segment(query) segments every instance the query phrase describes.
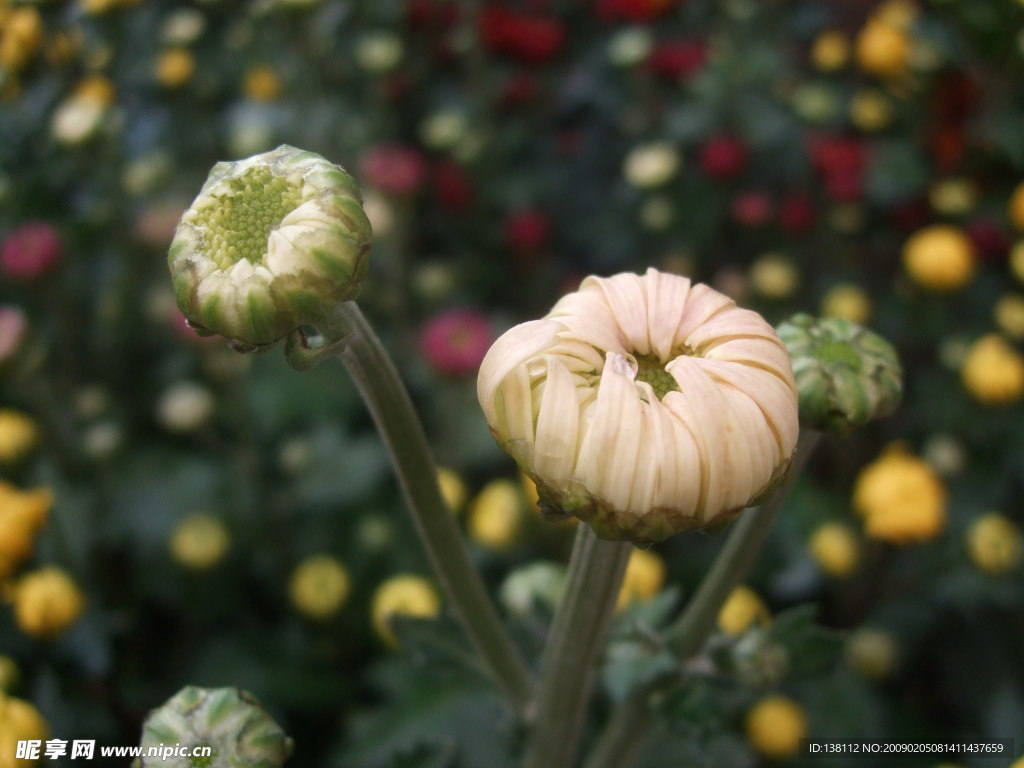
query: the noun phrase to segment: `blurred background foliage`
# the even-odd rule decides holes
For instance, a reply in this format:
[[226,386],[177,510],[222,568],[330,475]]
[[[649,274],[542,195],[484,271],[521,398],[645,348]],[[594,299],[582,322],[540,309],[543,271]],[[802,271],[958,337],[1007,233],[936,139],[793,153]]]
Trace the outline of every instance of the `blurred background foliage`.
[[[466,645],[440,607],[378,439],[340,365],[295,374],[276,354],[243,357],[186,329],[174,305],[164,260],[173,227],[213,164],[288,143],[321,153],[357,175],[375,231],[371,273],[360,300],[397,360],[427,426],[447,495],[524,649],[539,649],[572,527],[541,524],[511,463],[494,447],[475,400],[475,369],[492,338],[511,324],[542,314],[583,276],[657,267],[708,282],[776,323],[800,309],[868,324],[896,344],[905,368],[905,403],[894,416],[822,448],[794,493],[763,557],[684,685],[660,701],[664,722],[642,765],[729,764],[790,759],[798,736],[904,739],[1014,738],[1024,751],[1024,633],[1020,526],[1024,519],[1024,238],[1024,4],[1016,0],[840,0],[824,3],[771,0],[257,0],[0,2],[0,580],[0,683],[12,696],[32,702],[57,738],[135,744],[144,715],[184,684],[240,686],[255,693],[297,743],[293,763],[350,766],[504,766],[521,735],[479,674],[461,664]],[[642,640],[666,622],[705,571],[722,538],[689,533],[661,544],[634,564],[602,678],[606,698],[595,714],[669,663]],[[965,755],[961,765],[997,765]]]

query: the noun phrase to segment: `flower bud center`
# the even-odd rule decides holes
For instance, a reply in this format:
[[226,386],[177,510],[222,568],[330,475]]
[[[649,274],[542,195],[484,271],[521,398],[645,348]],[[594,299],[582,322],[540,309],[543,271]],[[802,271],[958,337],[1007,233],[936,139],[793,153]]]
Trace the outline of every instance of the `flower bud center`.
[[243,259],[256,266],[262,265],[267,252],[268,237],[287,215],[302,203],[302,185],[291,184],[287,178],[274,175],[269,168],[257,166],[246,169],[239,177],[225,180],[226,190],[218,190],[213,193],[217,198],[217,204],[203,207],[197,211],[196,224],[207,229],[209,257],[224,271]]
[[666,370],[664,364],[657,355],[651,354],[647,355],[634,355],[637,365],[636,380],[644,382],[651,386],[659,400],[663,399],[666,394],[673,391],[680,391],[678,384],[673,376]]
[[861,364],[861,357],[853,346],[846,341],[826,340],[821,340],[817,346],[816,351],[818,357],[824,364],[844,364],[855,370],[860,370]]

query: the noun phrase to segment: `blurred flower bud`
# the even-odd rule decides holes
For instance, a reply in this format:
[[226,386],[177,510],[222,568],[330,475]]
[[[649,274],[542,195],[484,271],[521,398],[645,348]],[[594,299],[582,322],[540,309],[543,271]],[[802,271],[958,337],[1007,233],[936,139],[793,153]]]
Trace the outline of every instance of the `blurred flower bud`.
[[675,177],[682,163],[681,155],[674,145],[666,141],[658,141],[636,147],[629,152],[625,158],[623,171],[627,181],[633,186],[643,189],[661,186]]
[[903,250],[903,260],[905,268],[912,279],[924,288],[938,292],[946,292],[958,290],[968,284],[974,276],[977,258],[974,246],[962,229],[949,225],[933,225],[917,231],[905,244]]
[[791,103],[796,114],[806,122],[814,124],[822,124],[830,122],[835,119],[840,110],[840,101],[835,88],[828,84],[812,82],[801,85],[794,90],[791,97]]
[[993,313],[993,317],[999,329],[1009,336],[1017,340],[1024,340],[1024,295],[1018,294],[1005,294],[997,300]]
[[905,30],[877,17],[871,17],[858,34],[855,44],[855,53],[858,66],[865,73],[881,78],[891,78],[902,74],[906,71],[910,50],[910,40]]
[[796,756],[799,750],[800,740],[807,737],[807,719],[805,711],[798,703],[787,697],[780,695],[771,695],[762,698],[750,709],[746,716],[745,725],[746,736],[753,749],[760,755],[771,760],[783,760]]
[[864,325],[871,317],[871,301],[869,295],[860,287],[851,283],[841,283],[830,288],[823,298],[821,305],[821,314],[825,317],[833,317],[840,318],[849,322]]
[[[17,685],[20,678],[20,671],[16,662],[12,657],[5,655],[0,655],[0,696],[13,690]],[[1,751],[0,754],[5,754]]]
[[879,629],[864,627],[854,632],[847,640],[845,651],[846,662],[867,680],[882,681],[892,674],[898,662],[898,651],[895,639],[890,633]]
[[458,280],[458,275],[452,265],[446,262],[438,260],[439,261],[425,261],[417,266],[412,278],[414,288],[418,297],[425,299],[428,303],[441,303],[450,298],[456,287]]
[[956,216],[968,213],[975,207],[977,200],[977,191],[972,181],[965,178],[949,178],[934,182],[928,190],[929,203],[934,211],[943,215]]
[[999,512],[988,512],[973,521],[967,532],[967,550],[971,560],[978,569],[990,574],[997,575],[1012,570],[1021,560],[1023,542],[1020,528],[1011,520]]
[[355,53],[356,60],[361,68],[370,73],[380,73],[387,72],[395,68],[401,61],[403,54],[403,47],[401,38],[389,31],[380,30],[366,33],[356,42]]
[[675,208],[671,198],[665,195],[656,195],[648,198],[641,205],[639,213],[640,222],[645,229],[654,232],[660,232],[668,229],[674,221],[675,215]]
[[60,635],[79,619],[85,608],[85,598],[75,581],[63,570],[53,565],[25,574],[15,583],[13,603],[15,623],[23,633],[32,637],[49,639]]
[[243,92],[246,98],[256,103],[266,103],[274,101],[278,98],[282,89],[281,79],[272,67],[264,65],[255,65],[246,71],[243,83]]
[[373,626],[379,637],[392,648],[399,648],[399,643],[391,627],[391,620],[396,617],[435,618],[440,614],[441,602],[435,589],[427,579],[416,575],[404,574],[390,578],[379,586],[373,596],[371,609]]
[[713,179],[724,180],[733,179],[743,171],[748,159],[748,152],[744,143],[734,136],[726,135],[718,135],[710,138],[702,146],[699,153],[698,161],[703,171]]
[[505,240],[510,249],[517,252],[535,252],[543,249],[548,243],[550,236],[550,224],[547,214],[538,208],[528,208],[511,213],[507,219],[504,226]]
[[767,254],[760,257],[751,265],[749,278],[751,285],[756,292],[768,299],[779,300],[787,298],[793,295],[800,286],[800,274],[793,260],[786,256],[779,254]]
[[428,115],[422,122],[419,128],[420,139],[426,148],[439,151],[450,150],[460,144],[467,136],[469,126],[466,116],[460,109],[446,109]]
[[177,523],[168,542],[170,553],[176,563],[187,570],[200,571],[208,570],[222,561],[230,546],[230,535],[224,523],[218,518],[208,514],[196,513],[185,517]]
[[790,355],[799,396],[801,424],[810,428],[844,433],[874,419],[889,415],[898,406],[902,393],[902,372],[898,358],[892,346],[880,336],[860,326],[838,318],[817,319],[802,313],[794,316],[780,325],[778,332]]
[[1015,189],[1011,196],[1008,206],[1008,215],[1011,221],[1018,231],[1024,232],[1024,182],[1021,182]]
[[36,708],[28,702],[0,692],[0,765],[4,768],[37,764],[36,760],[16,759],[18,742],[32,740],[44,741],[49,735],[49,727]]
[[53,496],[50,490],[45,487],[23,492],[5,481],[0,481],[0,580],[10,576],[21,562],[31,553],[36,536],[46,523],[48,515],[53,503]]
[[445,467],[438,467],[438,482],[442,497],[449,510],[454,514],[458,514],[466,500],[467,490],[465,483],[460,475],[455,470]]
[[681,531],[727,521],[768,492],[787,471],[798,433],[796,393],[787,353],[771,327],[756,313],[736,307],[725,295],[687,279],[650,269],[646,274],[584,279],[578,291],[564,296],[545,318],[517,325],[494,343],[480,367],[478,397],[495,439],[537,483],[544,509],[558,515],[571,514],[591,524],[601,537],[651,543]]
[[948,477],[955,477],[962,472],[966,464],[967,456],[962,442],[956,436],[941,433],[929,436],[922,450],[923,457],[939,474]]
[[839,523],[825,523],[817,528],[812,534],[808,542],[808,548],[812,557],[824,573],[835,578],[845,578],[854,572],[860,562],[860,542],[856,534],[846,525]]
[[739,585],[732,590],[719,612],[717,618],[717,625],[719,630],[726,635],[735,637],[744,633],[756,623],[760,627],[766,627],[770,622],[771,618],[769,609],[760,596],[752,589],[744,585]]
[[387,550],[394,540],[394,526],[391,519],[383,514],[371,513],[361,517],[355,532],[355,540],[359,546],[369,552],[381,552]]
[[853,507],[864,519],[866,535],[870,538],[902,545],[930,540],[938,535],[945,527],[947,498],[945,487],[929,465],[907,452],[904,446],[898,443],[888,446],[880,457],[862,469],[855,482],[852,501]]
[[160,52],[154,66],[154,76],[158,83],[169,89],[176,89],[186,84],[193,76],[196,66],[195,57],[187,48],[179,47],[169,47]]
[[979,403],[996,406],[1009,404],[1018,401],[1024,393],[1024,357],[1009,344],[999,334],[988,334],[975,341],[967,351],[961,372],[962,383],[967,390]]
[[104,461],[113,456],[123,444],[124,436],[122,428],[115,422],[108,420],[104,420],[88,426],[85,430],[82,437],[82,449],[86,456],[97,461]]
[[33,451],[39,441],[39,432],[35,421],[24,413],[3,407],[0,411],[0,464],[14,464],[20,461]]
[[3,9],[4,15],[0,24],[0,67],[14,71],[21,69],[31,61],[38,51],[44,35],[42,19],[34,7],[16,6]]
[[13,281],[33,281],[52,271],[61,259],[63,247],[59,233],[51,223],[41,221],[31,221],[8,232],[0,245],[0,269],[5,277]]
[[28,325],[25,313],[16,307],[5,305],[0,305],[0,371],[15,363],[28,335]]
[[355,181],[342,169],[316,154],[286,146],[241,161],[215,164],[197,199],[182,217],[169,252],[168,261],[179,307],[193,326],[205,332],[218,333],[243,347],[267,346],[305,323],[315,324],[330,307],[354,296],[367,267],[371,233]]
[[497,551],[507,550],[517,543],[523,522],[522,507],[522,498],[516,483],[506,479],[498,479],[488,483],[470,504],[468,515],[468,531],[473,540],[486,548]]
[[215,401],[213,394],[205,387],[194,382],[182,381],[172,385],[162,393],[157,403],[156,414],[158,420],[168,431],[176,433],[187,433],[197,430],[207,422],[214,411]]
[[454,309],[437,314],[427,322],[420,336],[420,351],[429,364],[439,373],[452,376],[463,376],[475,373],[494,339],[491,323],[483,313],[474,309]]
[[864,132],[875,132],[883,129],[891,123],[892,113],[892,106],[890,100],[880,91],[873,89],[861,89],[854,94],[850,103],[850,119],[854,126]]
[[370,148],[363,154],[360,163],[361,172],[365,183],[386,193],[396,195],[410,195],[419,190],[425,178],[426,172],[426,163],[421,153],[415,148],[392,144],[381,144]]
[[770,639],[767,633],[760,631],[753,631],[742,634],[731,647],[731,662],[740,681],[749,686],[759,687],[776,685],[783,680],[789,670],[789,654],[784,646]]
[[613,65],[621,67],[631,67],[641,63],[647,59],[653,47],[653,40],[649,29],[641,27],[630,27],[617,32],[610,39],[607,50],[608,59]]
[[[262,708],[255,696],[235,688],[208,689],[187,685],[159,708],[151,711],[144,723],[140,742],[142,756],[132,768],[195,768],[203,758],[173,756],[169,757],[160,750],[165,746],[210,747],[209,765],[227,768],[280,768],[294,749],[292,741]],[[146,756],[151,748],[158,753],[158,757]]]
[[339,560],[329,555],[315,555],[307,558],[300,563],[293,572],[289,584],[289,595],[293,606],[302,614],[315,620],[325,620],[338,613],[348,598],[350,591],[350,581],[347,571]]
[[772,199],[765,193],[755,190],[742,191],[733,197],[730,203],[730,214],[736,222],[745,227],[753,228],[765,226],[769,223],[774,215],[774,205]]
[[510,571],[500,587],[499,596],[502,604],[510,615],[522,618],[528,616],[535,603],[550,610],[554,609],[564,591],[566,576],[565,566],[559,563],[542,561],[527,564]]
[[278,451],[277,461],[282,470],[290,476],[297,477],[307,472],[313,465],[315,458],[315,451],[309,440],[301,437],[294,437],[288,439],[281,444]]
[[52,115],[50,129],[55,142],[68,146],[82,145],[97,134],[110,110],[109,104],[86,96],[72,95],[59,104]]
[[811,59],[817,69],[827,72],[832,72],[842,68],[847,62],[849,58],[850,43],[849,39],[845,33],[837,30],[829,30],[822,33],[814,40],[811,51]]
[[206,25],[205,17],[200,10],[192,8],[178,8],[169,13],[162,24],[161,33],[161,41],[166,44],[182,46],[195,42],[202,34]]
[[616,611],[622,611],[637,602],[646,602],[655,596],[661,589],[665,583],[666,570],[664,562],[660,556],[647,550],[632,549],[621,587],[617,596]]
[[815,222],[817,212],[812,202],[806,196],[795,194],[784,198],[780,204],[778,214],[779,227],[784,231],[793,234],[805,233],[812,228]]

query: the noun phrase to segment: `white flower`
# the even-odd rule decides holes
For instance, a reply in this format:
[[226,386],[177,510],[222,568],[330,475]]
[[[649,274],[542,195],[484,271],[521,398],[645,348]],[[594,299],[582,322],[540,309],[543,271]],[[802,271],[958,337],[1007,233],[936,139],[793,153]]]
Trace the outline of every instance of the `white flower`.
[[623,172],[628,182],[635,187],[644,189],[660,186],[670,180],[677,174],[682,162],[680,154],[670,142],[660,141],[639,146],[630,151],[625,159]]
[[269,345],[304,323],[315,324],[325,311],[354,295],[366,270],[371,232],[355,181],[341,168],[314,154],[285,146],[235,163],[218,163],[179,224],[168,257],[179,308],[194,327],[222,335],[244,346]]
[[600,536],[650,543],[684,530],[727,520],[771,490],[787,468],[795,448],[798,431],[797,396],[788,354],[770,325],[756,313],[737,307],[731,299],[704,285],[650,268],[644,276],[622,274],[609,278],[587,277],[578,291],[562,298],[545,318],[515,326],[498,339],[481,364],[477,395],[496,440],[536,482],[543,506],[552,511],[572,514],[591,524]]

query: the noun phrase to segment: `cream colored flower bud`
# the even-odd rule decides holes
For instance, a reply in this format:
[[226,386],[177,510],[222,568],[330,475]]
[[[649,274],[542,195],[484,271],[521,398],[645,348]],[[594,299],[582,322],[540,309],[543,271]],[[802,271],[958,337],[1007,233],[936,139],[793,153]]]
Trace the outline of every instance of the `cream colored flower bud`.
[[796,444],[798,429],[796,389],[787,352],[769,324],[754,312],[738,308],[731,299],[704,285],[651,269],[644,275],[622,274],[609,278],[588,277],[576,292],[563,297],[546,317],[511,328],[493,345],[480,366],[478,397],[495,439],[536,482],[542,505],[549,512],[573,515],[591,524],[601,537],[651,543],[681,531],[726,521],[770,491],[787,469]]
[[269,345],[301,325],[314,324],[332,306],[353,296],[366,269],[371,233],[355,180],[340,167],[313,153],[282,145],[276,150],[236,162],[215,164],[202,190],[180,221],[167,257],[180,309],[195,328],[221,334],[243,348]]

